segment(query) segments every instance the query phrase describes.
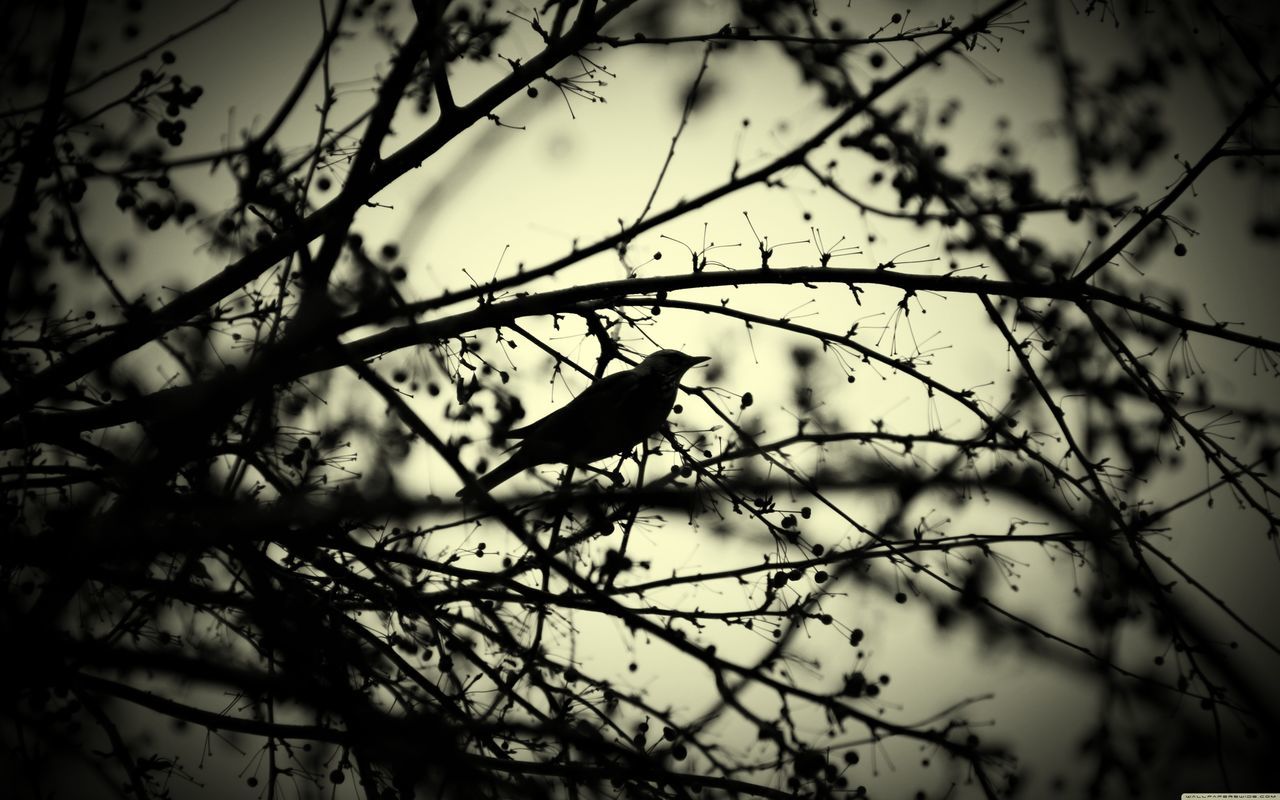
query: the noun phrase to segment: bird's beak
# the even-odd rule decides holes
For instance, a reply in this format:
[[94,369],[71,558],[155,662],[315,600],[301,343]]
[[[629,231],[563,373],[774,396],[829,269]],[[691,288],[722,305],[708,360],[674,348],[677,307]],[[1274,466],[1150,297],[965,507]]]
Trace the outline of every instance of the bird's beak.
[[688,367],[692,367],[694,366],[710,360],[710,356],[685,356],[688,360]]

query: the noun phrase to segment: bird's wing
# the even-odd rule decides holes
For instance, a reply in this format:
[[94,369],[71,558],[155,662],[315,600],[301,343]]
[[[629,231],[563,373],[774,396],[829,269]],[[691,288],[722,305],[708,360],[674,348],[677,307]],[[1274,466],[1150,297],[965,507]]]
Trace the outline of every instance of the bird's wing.
[[508,436],[528,438],[533,437],[557,440],[571,439],[576,436],[584,421],[612,418],[637,387],[641,379],[630,370],[612,374],[594,382],[568,404],[534,423],[509,432]]

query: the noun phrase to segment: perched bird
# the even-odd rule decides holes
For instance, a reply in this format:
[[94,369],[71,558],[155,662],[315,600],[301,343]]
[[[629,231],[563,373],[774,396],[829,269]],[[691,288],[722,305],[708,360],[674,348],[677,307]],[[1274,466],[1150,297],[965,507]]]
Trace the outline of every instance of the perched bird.
[[[594,383],[564,407],[529,425],[509,431],[507,437],[524,439],[517,451],[506,461],[476,480],[479,485],[490,490],[522,471],[542,464],[562,463],[580,466],[628,451],[658,431],[673,407],[680,379],[689,368],[708,360],[706,356],[690,356],[676,350],[664,349],[650,354],[635,368],[606,376]],[[478,489],[464,489],[457,494],[465,499],[473,499],[480,494]]]

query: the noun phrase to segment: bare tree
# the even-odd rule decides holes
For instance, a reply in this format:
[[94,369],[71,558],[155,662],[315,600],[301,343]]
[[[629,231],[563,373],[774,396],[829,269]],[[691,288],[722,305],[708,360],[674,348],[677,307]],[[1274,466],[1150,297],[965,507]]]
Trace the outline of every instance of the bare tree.
[[[489,1],[174,4],[63,2],[4,7],[0,370],[4,680],[0,785],[19,797],[568,797],[1167,796],[1174,791],[1276,789],[1276,576],[1279,335],[1267,273],[1276,237],[1276,20],[1249,2],[931,4],[920,11],[813,0],[711,4],[583,0],[507,6]],[[687,374],[668,424],[642,447],[590,465],[542,465],[490,492],[474,482],[509,447],[508,433],[662,347],[712,358]],[[551,128],[569,131],[557,149],[602,147],[610,172],[529,146]],[[552,255],[526,235],[532,223],[556,225]]]

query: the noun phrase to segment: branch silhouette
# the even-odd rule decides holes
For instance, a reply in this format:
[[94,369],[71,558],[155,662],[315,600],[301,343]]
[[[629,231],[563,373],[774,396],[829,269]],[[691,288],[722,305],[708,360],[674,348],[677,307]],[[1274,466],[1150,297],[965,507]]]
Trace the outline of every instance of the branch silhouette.
[[739,0],[728,5],[553,0],[533,7],[467,0],[386,4],[329,0],[279,23],[263,7],[212,1],[178,12],[72,2],[7,9],[0,136],[0,285],[5,301],[0,346],[1,634],[10,648],[0,709],[0,784],[16,796],[255,797],[1150,797],[1273,786],[1280,721],[1276,596],[1280,346],[1261,265],[1274,261],[1278,54],[1263,46],[1276,18],[1260,4],[1177,1],[1139,12],[1120,3],[943,5],[922,14],[887,4]]

